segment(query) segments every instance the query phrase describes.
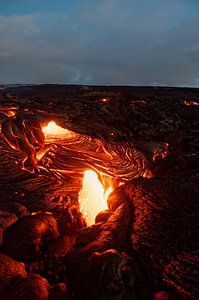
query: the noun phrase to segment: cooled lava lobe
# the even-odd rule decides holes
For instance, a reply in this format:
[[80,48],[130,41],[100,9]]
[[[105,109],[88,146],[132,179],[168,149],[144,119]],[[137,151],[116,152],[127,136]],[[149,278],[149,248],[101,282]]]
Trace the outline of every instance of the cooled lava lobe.
[[141,265],[144,267],[148,275],[152,280],[154,285],[159,286],[163,283],[169,286],[188,299],[197,299],[199,294],[199,234],[199,225],[198,218],[199,204],[198,200],[199,190],[199,175],[193,174],[190,170],[177,173],[165,178],[137,179],[130,182],[124,187],[126,193],[133,202],[135,215],[131,237],[132,243]]
[[[113,215],[101,225],[92,229],[83,243],[76,243],[69,257],[70,265],[66,256],[65,263],[69,271],[68,278],[75,290],[75,299],[81,299],[82,294],[87,299],[145,299],[161,289],[166,291],[156,293],[155,299],[199,299],[199,237],[198,232],[199,200],[198,149],[199,145],[198,134],[199,129],[198,90],[192,89],[110,87],[44,86],[6,88],[0,91],[0,102],[1,108],[0,121],[1,125],[0,158],[1,168],[0,173],[2,197],[1,202],[16,202],[26,206],[29,211],[52,211],[61,233],[76,232],[85,225],[79,220],[77,199],[81,184],[83,170],[90,168],[98,172],[105,186],[110,177],[114,187],[123,182],[123,186],[115,190],[119,200],[125,192],[130,201],[123,200],[116,209],[111,209]],[[72,131],[74,135],[47,142],[41,128],[52,119],[59,125]],[[15,230],[15,222],[5,229],[5,237]],[[85,291],[88,287],[92,289],[90,295]],[[69,219],[72,226],[65,226]]]

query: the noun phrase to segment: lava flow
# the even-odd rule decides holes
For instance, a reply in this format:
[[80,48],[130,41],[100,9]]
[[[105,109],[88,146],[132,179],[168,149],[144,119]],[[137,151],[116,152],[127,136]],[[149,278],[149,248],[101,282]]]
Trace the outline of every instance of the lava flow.
[[42,130],[45,136],[45,139],[49,140],[47,139],[61,138],[67,135],[73,135],[74,133],[69,130],[58,125],[53,121],[50,121],[46,126],[42,127]]
[[38,151],[36,155],[38,161],[42,159],[43,156],[49,151],[49,147],[48,144],[51,143],[55,142],[55,140],[58,141],[64,140],[66,138],[70,138],[75,136],[75,133],[69,130],[58,125],[57,125],[55,121],[50,121],[47,125],[42,127],[42,131],[45,137],[45,141],[47,144]]
[[[97,173],[91,170],[85,170],[83,178],[83,183],[81,191],[79,192],[79,196],[80,210],[86,219],[87,225],[91,225],[95,223],[95,218],[100,211],[107,209],[107,199],[112,189],[111,187],[105,189],[100,181],[99,181]],[[75,136],[76,134],[67,129],[58,126],[54,121],[50,121],[46,126],[42,128],[42,130],[45,136],[45,140],[51,141],[55,139],[60,139],[69,138]],[[48,150],[48,148],[42,150],[41,158]]]
[[106,191],[103,186],[100,182],[97,175],[94,171],[88,170],[84,171],[83,184],[81,191],[79,192],[79,196],[80,210],[86,219],[87,225],[91,225],[95,223],[95,218],[99,212],[108,208],[107,203],[107,199],[113,188],[109,187]]

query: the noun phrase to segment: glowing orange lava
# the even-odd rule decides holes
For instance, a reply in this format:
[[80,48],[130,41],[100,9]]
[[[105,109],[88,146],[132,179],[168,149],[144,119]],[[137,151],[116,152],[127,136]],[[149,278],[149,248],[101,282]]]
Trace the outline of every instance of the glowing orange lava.
[[105,102],[103,103],[109,102],[109,99],[105,98],[100,99],[100,102]]
[[46,139],[47,139],[64,138],[66,136],[75,134],[71,131],[67,129],[57,125],[54,121],[50,121],[46,126],[42,127],[42,130],[44,134]]
[[95,223],[95,218],[98,213],[103,210],[107,209],[107,201],[108,197],[112,190],[112,188],[111,187],[106,190],[104,190],[104,188],[100,182],[97,175],[94,171],[88,170],[84,172],[84,173],[82,190],[79,192],[79,196],[80,210],[86,219],[87,225],[91,225]]
[[190,100],[186,100],[182,102],[184,103],[183,104],[187,106],[198,106],[199,104],[199,102],[194,101]]

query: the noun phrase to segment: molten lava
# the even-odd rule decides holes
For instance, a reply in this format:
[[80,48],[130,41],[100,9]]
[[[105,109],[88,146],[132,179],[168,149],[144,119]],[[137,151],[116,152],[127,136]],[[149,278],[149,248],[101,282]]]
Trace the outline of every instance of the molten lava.
[[54,121],[50,121],[47,125],[42,127],[42,131],[45,137],[45,142],[47,142],[47,144],[38,151],[36,155],[37,160],[41,160],[44,155],[48,152],[49,148],[49,144],[52,142],[59,141],[57,140],[61,141],[72,137],[75,136],[75,133],[67,129],[57,125]]
[[198,106],[199,104],[199,102],[190,100],[187,100],[183,101],[183,104],[187,106]]
[[88,170],[84,172],[84,173],[82,190],[79,192],[79,196],[80,210],[86,219],[87,225],[91,225],[95,223],[95,218],[98,213],[103,210],[107,209],[107,199],[112,190],[111,186],[106,191],[103,186],[100,182],[97,175],[94,171]]
[[74,133],[72,132],[71,131],[67,129],[57,125],[54,121],[52,121],[48,123],[48,125],[43,127],[42,130],[44,134],[46,139],[57,138],[61,138],[67,136],[65,135],[70,135]]

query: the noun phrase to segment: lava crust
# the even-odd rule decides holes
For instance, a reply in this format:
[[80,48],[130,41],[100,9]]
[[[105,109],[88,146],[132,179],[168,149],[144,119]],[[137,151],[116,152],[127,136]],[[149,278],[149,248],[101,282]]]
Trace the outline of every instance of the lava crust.
[[[0,90],[0,184],[1,191],[0,208],[0,235],[2,244],[0,262],[0,299],[37,299],[107,300],[154,299],[199,299],[199,178],[199,138],[199,106],[197,89],[130,87],[112,87],[40,85],[5,87]],[[108,200],[108,209],[96,216],[96,224],[88,227],[80,210],[78,195],[82,187],[83,174],[87,169],[95,171],[104,187],[113,186],[113,191]],[[45,135],[43,128],[53,121],[60,127],[68,130],[68,134],[54,136],[50,138]]]

